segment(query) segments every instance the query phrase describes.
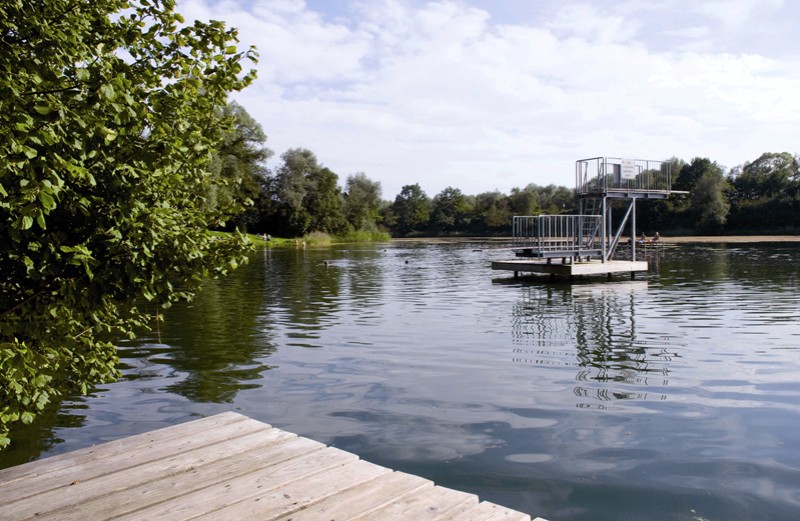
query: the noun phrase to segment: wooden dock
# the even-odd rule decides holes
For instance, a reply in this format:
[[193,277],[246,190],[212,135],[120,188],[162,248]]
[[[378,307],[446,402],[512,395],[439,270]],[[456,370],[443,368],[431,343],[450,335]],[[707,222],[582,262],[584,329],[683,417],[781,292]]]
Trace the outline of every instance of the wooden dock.
[[606,275],[610,278],[614,273],[630,273],[632,278],[638,272],[645,272],[649,269],[647,261],[624,261],[614,260],[608,261],[594,260],[581,262],[577,261],[564,263],[560,262],[555,262],[551,259],[546,260],[540,259],[514,259],[516,260],[495,261],[490,264],[493,270],[513,271],[515,277],[520,273],[529,273],[548,274],[552,277],[559,276],[573,278],[577,276]]
[[487,502],[480,502],[476,496],[434,485],[431,481],[360,460],[356,455],[298,436],[232,412],[185,423],[32,462],[0,471],[0,521],[29,519],[66,521],[127,520],[186,520],[190,519],[307,521],[374,520],[445,520],[528,521],[531,516]]

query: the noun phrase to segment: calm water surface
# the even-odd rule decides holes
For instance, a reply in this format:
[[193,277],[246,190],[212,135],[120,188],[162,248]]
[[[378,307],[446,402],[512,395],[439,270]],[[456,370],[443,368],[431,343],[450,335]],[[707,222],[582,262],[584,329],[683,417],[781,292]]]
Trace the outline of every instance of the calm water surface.
[[489,261],[510,257],[483,244],[436,244],[419,242],[300,251],[259,251],[248,266],[225,280],[210,284],[195,302],[173,308],[159,331],[120,347],[125,379],[97,389],[88,397],[67,399],[30,426],[15,432],[14,447],[0,455],[2,467],[230,410],[356,453],[366,460],[423,476],[445,485],[554,521],[583,520],[797,520],[800,516],[800,296],[799,244],[672,246],[650,255],[651,271],[632,282],[626,277],[563,283],[517,278],[488,269]]

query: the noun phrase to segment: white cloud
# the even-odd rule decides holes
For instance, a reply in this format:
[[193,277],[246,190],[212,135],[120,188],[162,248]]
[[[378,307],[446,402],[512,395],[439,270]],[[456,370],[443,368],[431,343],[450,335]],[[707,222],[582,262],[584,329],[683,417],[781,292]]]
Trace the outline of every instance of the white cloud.
[[[291,147],[307,147],[343,179],[358,170],[383,183],[385,199],[393,199],[403,185],[419,182],[431,196],[450,185],[472,194],[497,189],[504,191],[530,183],[572,185],[574,160],[600,155],[660,158],[705,156],[731,167],[770,151],[798,151],[794,136],[800,120],[800,71],[796,64],[753,53],[714,52],[711,28],[675,10],[676,23],[662,23],[672,2],[651,4],[629,2],[608,10],[572,3],[544,18],[495,23],[490,11],[451,1],[406,3],[399,0],[348,4],[348,11],[322,15],[300,1],[215,3],[211,0],[182,0],[178,9],[187,17],[223,19],[239,29],[243,45],[255,44],[260,50],[259,81],[237,98],[264,127],[277,154]],[[686,38],[703,39],[704,52],[686,52]],[[716,13],[734,30],[739,15]],[[738,9],[751,12],[753,3],[737,2]],[[674,42],[668,45],[660,38],[671,32]],[[695,21],[680,33],[683,20]]]
[[604,44],[626,42],[633,38],[640,31],[640,23],[636,19],[624,17],[620,14],[606,12],[590,4],[567,4],[560,10],[552,21],[547,26],[598,44]]
[[690,10],[720,21],[725,29],[729,31],[736,31],[754,23],[757,19],[762,17],[766,14],[779,8],[783,5],[783,0],[718,0],[712,1],[707,0],[699,2],[692,2]]

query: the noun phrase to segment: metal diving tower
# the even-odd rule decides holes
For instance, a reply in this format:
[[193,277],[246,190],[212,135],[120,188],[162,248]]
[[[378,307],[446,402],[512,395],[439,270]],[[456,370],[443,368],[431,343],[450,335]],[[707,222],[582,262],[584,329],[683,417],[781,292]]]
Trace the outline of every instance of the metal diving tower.
[[[664,161],[602,157],[577,160],[575,167],[576,189],[579,211],[578,215],[513,216],[512,246],[518,258],[532,259],[491,263],[493,269],[535,272],[557,274],[591,274],[627,271],[647,271],[647,262],[636,260],[636,202],[641,199],[654,200],[663,199],[676,192],[672,190],[671,163]],[[630,223],[631,249],[631,261],[614,261],[613,258],[628,223]],[[615,220],[612,211],[613,201],[624,201],[622,217]],[[556,269],[552,259],[561,259],[560,267]]]

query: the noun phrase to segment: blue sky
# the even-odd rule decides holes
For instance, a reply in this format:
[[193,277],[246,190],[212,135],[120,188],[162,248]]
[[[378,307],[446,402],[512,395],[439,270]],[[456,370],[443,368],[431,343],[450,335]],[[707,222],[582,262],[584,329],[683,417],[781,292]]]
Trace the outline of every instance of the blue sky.
[[653,159],[707,157],[728,168],[756,159],[762,152],[799,152],[800,116],[800,3],[792,0],[631,0],[627,1],[419,0],[179,0],[179,11],[188,19],[220,19],[239,29],[242,45],[256,45],[260,54],[257,83],[235,97],[264,128],[276,156],[293,147],[308,148],[343,180],[358,171],[382,183],[384,199],[393,200],[403,185],[418,182],[431,197],[450,185],[470,194],[523,187],[529,183],[573,186],[576,159],[601,156]]

